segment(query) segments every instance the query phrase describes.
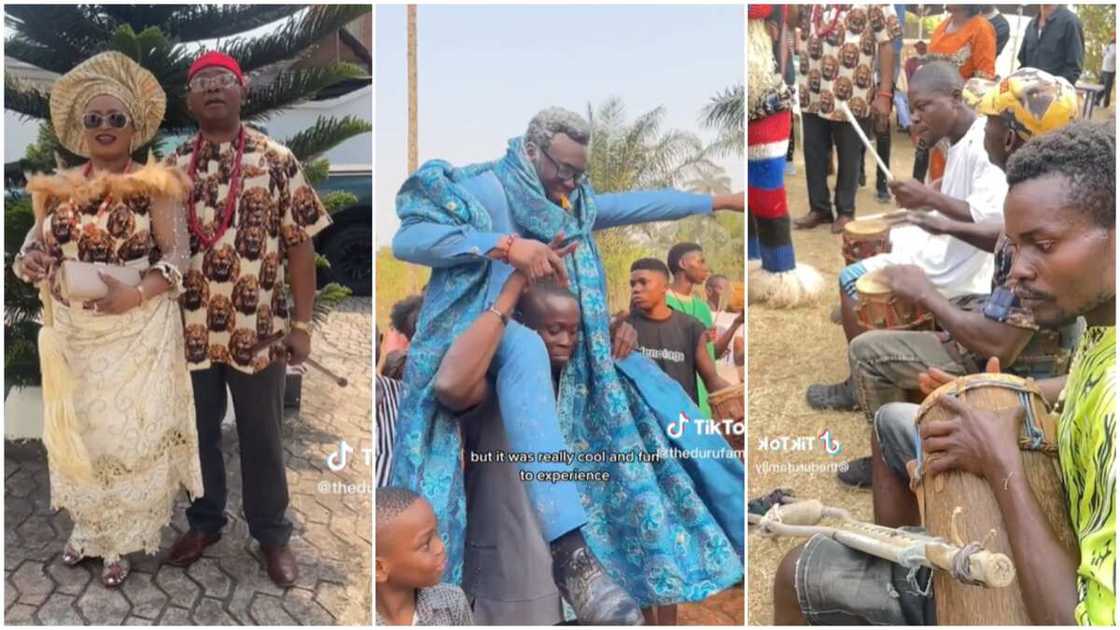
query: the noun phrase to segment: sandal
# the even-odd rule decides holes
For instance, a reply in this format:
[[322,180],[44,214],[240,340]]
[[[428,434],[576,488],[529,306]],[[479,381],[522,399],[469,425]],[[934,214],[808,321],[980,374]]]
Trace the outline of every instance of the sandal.
[[64,548],[61,559],[64,565],[70,567],[74,567],[78,565],[87,558],[78,551],[68,542]]
[[854,411],[860,409],[848,381],[839,383],[830,385],[814,384],[809,386],[806,393],[807,402],[811,408],[819,410],[833,410]]
[[120,559],[115,562],[105,562],[101,575],[101,580],[104,586],[108,588],[116,588],[121,586],[130,573],[130,565],[128,561],[124,559]]

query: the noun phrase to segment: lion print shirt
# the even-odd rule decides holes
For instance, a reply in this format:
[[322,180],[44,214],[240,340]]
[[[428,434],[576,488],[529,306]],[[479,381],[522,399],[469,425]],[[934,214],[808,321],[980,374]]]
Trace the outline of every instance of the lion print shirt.
[[837,105],[845,100],[855,117],[862,118],[868,117],[879,88],[875,79],[877,50],[880,44],[901,38],[902,34],[898,19],[890,5],[813,5],[803,7],[800,13],[799,92],[800,107],[806,112],[817,114],[825,119],[842,122],[847,119]]
[[[253,350],[260,340],[286,330],[288,311],[286,284],[286,249],[307,240],[331,223],[328,214],[313,189],[305,180],[299,163],[288,149],[246,125],[239,200],[229,230],[210,248],[204,251],[193,233],[190,239],[191,265],[183,280],[184,289],[179,301],[183,307],[186,354],[190,370],[206,369],[214,363],[223,363],[244,372],[256,373],[286,355],[278,345]],[[210,234],[219,226],[230,187],[232,164],[237,152],[236,141],[217,144],[202,140],[193,187],[196,215]],[[168,156],[167,162],[189,172],[194,137]]]

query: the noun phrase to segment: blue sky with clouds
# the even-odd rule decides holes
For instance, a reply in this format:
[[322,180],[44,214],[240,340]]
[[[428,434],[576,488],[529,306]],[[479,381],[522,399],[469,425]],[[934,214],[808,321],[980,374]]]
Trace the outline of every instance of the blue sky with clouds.
[[[531,116],[544,107],[562,106],[581,113],[613,96],[621,97],[631,117],[664,105],[666,127],[692,131],[708,142],[715,135],[698,124],[701,109],[717,91],[744,81],[744,12],[742,6],[668,6],[664,5],[572,6],[459,6],[421,5],[418,10],[419,161],[438,158],[460,165],[500,158],[510,137],[522,134]],[[375,186],[377,242],[387,245],[398,225],[393,199],[407,172],[406,7],[384,5],[376,7],[374,92],[376,100],[375,141]],[[743,187],[745,167],[743,159],[722,159],[736,189]]]

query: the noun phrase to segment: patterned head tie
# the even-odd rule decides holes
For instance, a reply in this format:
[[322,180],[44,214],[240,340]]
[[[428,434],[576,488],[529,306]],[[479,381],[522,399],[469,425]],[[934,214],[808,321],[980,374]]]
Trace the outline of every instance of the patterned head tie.
[[97,96],[108,95],[120,101],[128,114],[136,131],[131,149],[141,146],[154,137],[163,119],[166,108],[166,94],[153,74],[122,53],[109,50],[89,58],[58,79],[51,88],[50,113],[55,133],[65,148],[81,157],[89,157],[90,153],[83,136],[82,116],[88,103]]
[[1077,120],[1080,112],[1075,89],[1066,79],[1052,75],[1040,69],[1026,67],[1019,69],[1005,78],[986,92],[977,106],[978,114],[999,116],[1024,140],[1061,128]]

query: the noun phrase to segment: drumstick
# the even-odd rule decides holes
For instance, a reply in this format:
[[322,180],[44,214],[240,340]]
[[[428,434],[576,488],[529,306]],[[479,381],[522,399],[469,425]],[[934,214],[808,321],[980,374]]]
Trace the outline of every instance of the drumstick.
[[874,158],[878,166],[882,171],[889,182],[893,182],[894,178],[889,169],[879,156],[875,148],[871,143],[865,134],[862,128],[848,107],[846,102],[841,101],[837,107],[843,112],[865,146],[867,150]]
[[[313,359],[308,357],[303,361],[313,368],[319,371],[332,380],[340,387],[344,387],[348,386],[348,380],[338,375]],[[286,335],[282,332],[278,332],[261,340],[251,348],[251,352],[254,354],[279,341]]]
[[[963,556],[965,549],[938,538],[855,520],[846,510],[825,506],[818,499],[773,505],[764,517],[748,513],[748,523],[761,527],[766,534],[802,537],[824,535],[844,545],[907,567],[917,564],[946,571],[955,578],[977,582],[990,587],[1004,587],[1009,585],[1015,577],[1014,564],[1006,555],[981,549],[971,550]],[[818,525],[826,516],[840,520],[840,525],[835,527]]]
[[907,215],[908,210],[897,210],[857,217],[857,220],[882,220],[890,222],[893,221],[901,221],[905,219]]

